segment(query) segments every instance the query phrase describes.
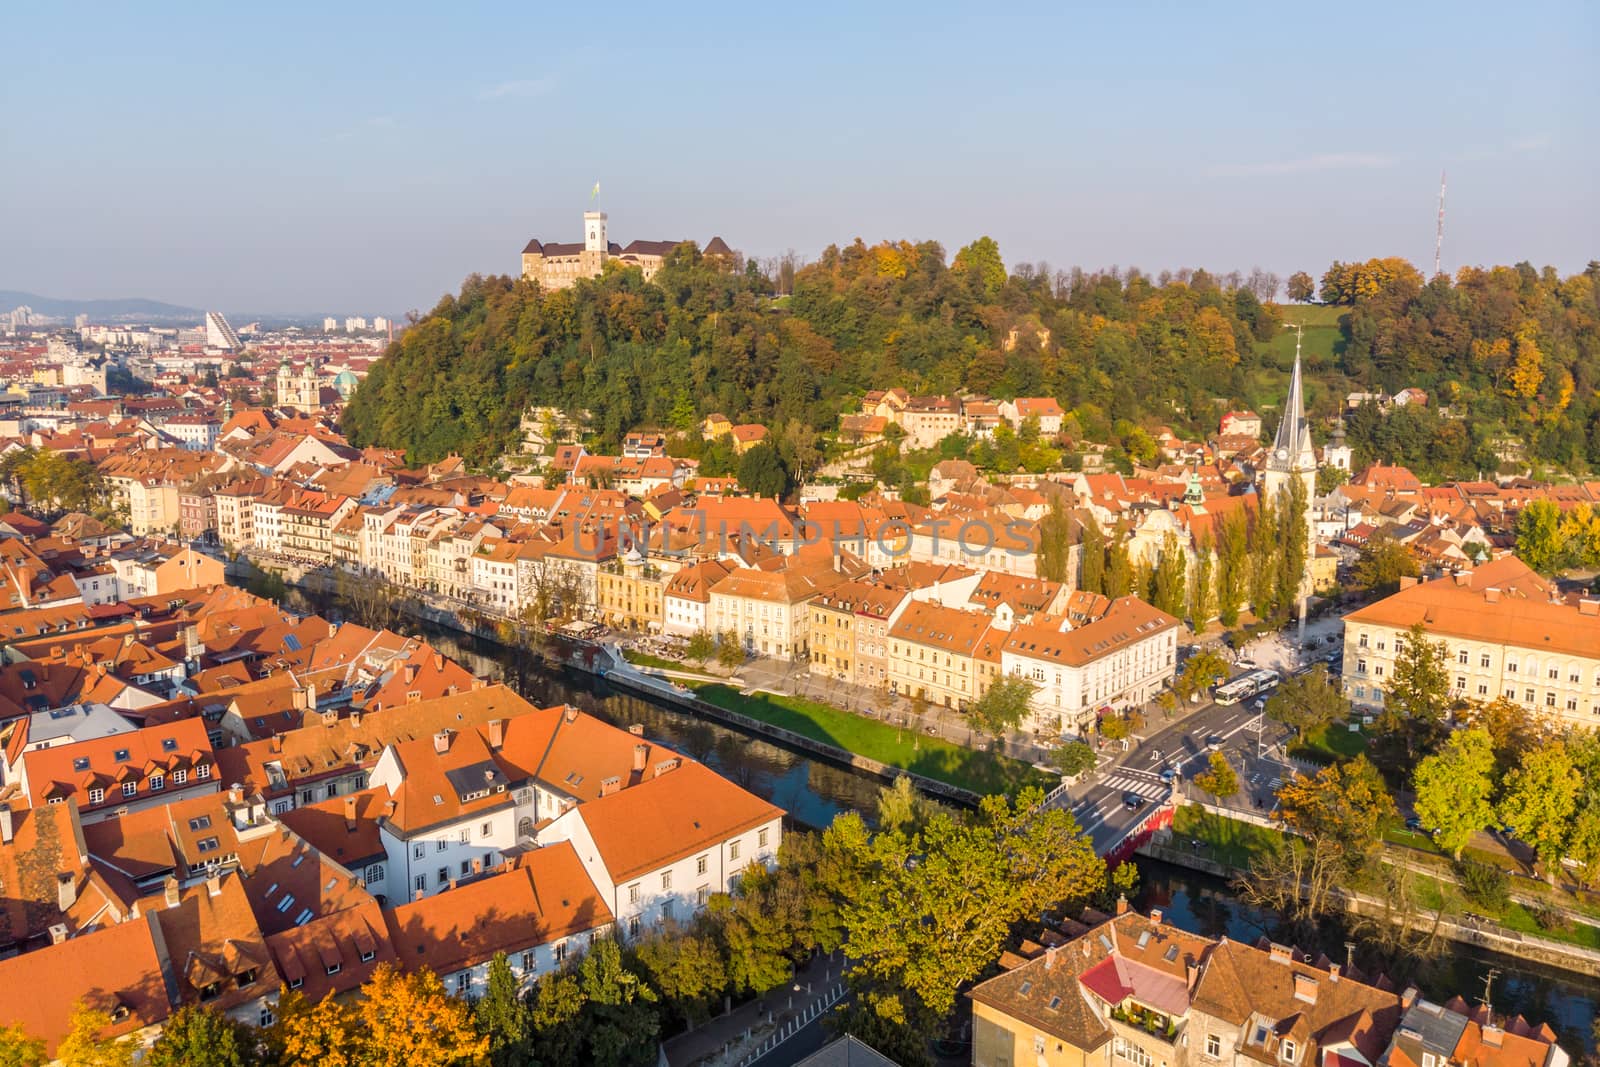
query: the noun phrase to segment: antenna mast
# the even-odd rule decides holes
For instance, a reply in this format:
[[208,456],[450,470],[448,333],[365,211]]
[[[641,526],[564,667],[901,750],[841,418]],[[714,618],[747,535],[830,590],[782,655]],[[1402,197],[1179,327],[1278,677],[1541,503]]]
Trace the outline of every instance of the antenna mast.
[[1445,216],[1446,173],[1442,169],[1439,196],[1436,235],[1435,264],[1435,277],[1441,273],[1441,262],[1442,244]]

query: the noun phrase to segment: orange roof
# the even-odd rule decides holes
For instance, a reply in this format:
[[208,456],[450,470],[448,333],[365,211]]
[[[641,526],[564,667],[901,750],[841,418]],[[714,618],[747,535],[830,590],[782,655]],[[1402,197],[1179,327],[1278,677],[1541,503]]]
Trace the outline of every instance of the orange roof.
[[443,975],[488,961],[496,952],[516,953],[609,925],[614,919],[569,842],[558,842],[523,855],[514,868],[463,883],[450,890],[386,910],[384,914],[400,963],[409,970],[425,966]]
[[1517,558],[1507,555],[1468,572],[1415,585],[1346,615],[1346,628],[1368,624],[1407,629],[1420,622],[1433,637],[1447,636],[1592,658],[1600,647],[1600,614],[1586,614],[1570,602],[1552,599],[1552,587]]
[[[32,805],[36,806],[75,796],[82,810],[116,807],[132,801],[152,798],[151,778],[159,773],[163,778],[164,792],[170,794],[185,789],[216,788],[215,758],[203,719],[186,719],[126,733],[28,752],[23,757]],[[87,791],[93,787],[106,790],[100,804],[89,803]],[[177,770],[185,770],[188,782],[179,786],[172,777]],[[123,783],[133,783],[136,789],[131,797],[123,795]]]
[[285,983],[300,983],[296,989],[314,1005],[330,994],[345,993],[370,979],[375,968],[397,960],[381,908],[375,900],[363,894],[365,899],[351,907],[314,918],[302,925],[290,927],[266,937],[266,946]]
[[577,809],[614,883],[661,868],[749,830],[782,818],[784,811],[741,788],[697,762],[681,759],[679,765],[622,791],[590,801]]
[[43,1039],[50,1055],[69,1031],[75,1004],[81,999],[88,1007],[105,1011],[113,1015],[113,1023],[101,1036],[121,1036],[166,1019],[171,1010],[152,930],[145,921],[133,921],[104,928],[31,952],[0,961],[0,1021],[19,1026],[30,1035]]
[[1024,658],[1046,660],[1072,666],[1084,666],[1125,646],[1179,626],[1178,619],[1132,596],[1126,596],[1113,601],[1105,615],[1094,621],[1065,632],[1045,623],[1017,626],[1005,643],[1005,651]]

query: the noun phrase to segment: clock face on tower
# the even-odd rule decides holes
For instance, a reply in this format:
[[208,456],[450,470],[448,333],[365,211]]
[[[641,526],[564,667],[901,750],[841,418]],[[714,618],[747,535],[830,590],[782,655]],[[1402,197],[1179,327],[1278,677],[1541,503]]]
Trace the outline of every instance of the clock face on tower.
[[1276,450],[1276,457],[1280,460],[1287,460],[1288,456],[1288,452],[1287,448],[1281,447]]

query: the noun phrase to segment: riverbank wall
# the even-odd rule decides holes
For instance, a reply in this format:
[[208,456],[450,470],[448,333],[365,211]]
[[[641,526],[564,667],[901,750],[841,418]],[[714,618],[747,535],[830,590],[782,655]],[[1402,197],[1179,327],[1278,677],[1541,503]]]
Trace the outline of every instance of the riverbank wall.
[[[1422,908],[1411,919],[1411,926],[1433,929],[1443,938],[1515,960],[1532,962],[1591,978],[1600,978],[1600,951],[1506,929],[1486,920],[1474,921]],[[1173,844],[1171,831],[1162,831],[1141,845],[1136,851],[1145,857],[1228,880],[1249,872]],[[1346,912],[1352,915],[1400,924],[1404,920],[1395,914],[1390,903],[1380,898],[1348,889],[1338,889],[1334,896]]]
[[[904,775],[924,794],[957,806],[974,809],[982,799],[978,794],[946,782],[879,761],[705,701],[663,676],[635,667],[608,645],[558,634],[537,653],[548,662],[601,677],[608,685],[669,708],[729,727],[745,735],[765,740],[794,752],[890,782]],[[242,554],[228,563],[228,577],[247,582],[263,572],[274,574],[286,583],[313,595],[338,596],[339,578],[325,567],[308,565],[279,557],[255,558]],[[411,592],[396,605],[418,620],[497,644],[504,644],[495,620],[474,609],[467,619],[456,608],[422,599],[422,594]]]

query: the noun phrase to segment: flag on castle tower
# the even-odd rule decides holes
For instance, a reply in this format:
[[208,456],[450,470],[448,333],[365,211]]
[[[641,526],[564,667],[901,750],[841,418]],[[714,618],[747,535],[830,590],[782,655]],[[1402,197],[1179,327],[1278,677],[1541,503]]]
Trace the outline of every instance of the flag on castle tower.
[[600,193],[600,183],[596,181],[591,193],[591,200],[597,199]]

